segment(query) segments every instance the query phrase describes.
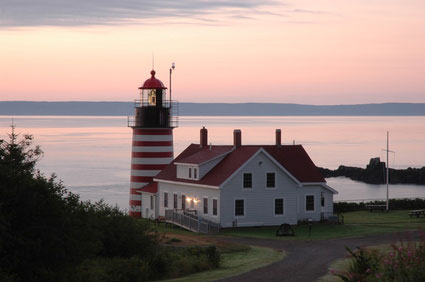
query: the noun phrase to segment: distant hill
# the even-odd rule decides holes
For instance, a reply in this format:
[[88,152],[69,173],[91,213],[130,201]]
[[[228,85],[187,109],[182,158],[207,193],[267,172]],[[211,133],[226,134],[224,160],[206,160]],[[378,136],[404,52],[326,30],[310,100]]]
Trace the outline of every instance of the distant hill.
[[[372,104],[344,105],[310,105],[278,103],[179,103],[179,115],[184,116],[425,116],[425,103],[394,103]],[[54,115],[125,116],[133,114],[133,102],[43,102],[21,101],[4,101],[0,103],[0,115]]]

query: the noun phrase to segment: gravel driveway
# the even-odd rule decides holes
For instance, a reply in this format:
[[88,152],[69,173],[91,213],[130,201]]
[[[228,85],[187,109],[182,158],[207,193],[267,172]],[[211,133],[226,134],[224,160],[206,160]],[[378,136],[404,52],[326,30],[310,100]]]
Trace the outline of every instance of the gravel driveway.
[[322,276],[326,274],[331,263],[335,260],[344,257],[347,253],[345,247],[347,246],[351,248],[390,243],[393,243],[401,238],[418,238],[422,232],[420,231],[409,231],[409,232],[372,235],[362,237],[324,240],[279,240],[229,237],[220,239],[251,245],[267,247],[275,249],[282,249],[287,252],[287,256],[282,260],[261,268],[250,271],[241,275],[221,280],[220,281],[294,281],[306,282],[315,281]]

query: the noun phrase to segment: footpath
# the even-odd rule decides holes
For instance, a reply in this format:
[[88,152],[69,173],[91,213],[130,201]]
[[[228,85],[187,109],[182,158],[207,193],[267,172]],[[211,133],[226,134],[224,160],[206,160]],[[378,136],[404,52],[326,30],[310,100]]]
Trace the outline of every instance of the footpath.
[[287,254],[282,260],[261,268],[255,269],[246,273],[218,281],[265,281],[312,282],[327,274],[330,264],[337,259],[344,258],[347,254],[346,247],[352,248],[394,243],[400,240],[417,240],[423,235],[423,231],[406,231],[408,232],[393,233],[363,236],[363,237],[322,240],[269,240],[263,239],[231,237],[221,238],[216,238],[219,240],[231,241],[243,244],[266,247],[281,250],[285,250]]

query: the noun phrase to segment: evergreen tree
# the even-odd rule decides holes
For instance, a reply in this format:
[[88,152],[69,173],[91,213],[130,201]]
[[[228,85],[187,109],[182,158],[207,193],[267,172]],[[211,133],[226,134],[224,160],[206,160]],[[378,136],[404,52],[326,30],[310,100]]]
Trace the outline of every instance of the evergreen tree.
[[56,181],[54,174],[48,179],[35,169],[36,163],[43,153],[39,147],[33,145],[33,139],[32,135],[25,135],[20,141],[13,125],[8,141],[0,140],[0,281],[78,281],[78,274],[75,270],[82,269],[83,262],[100,256],[128,258],[136,256],[140,259],[154,257],[158,245],[149,225],[129,217],[118,209],[107,206],[102,202],[94,204],[80,201],[78,196],[66,190],[62,183]]

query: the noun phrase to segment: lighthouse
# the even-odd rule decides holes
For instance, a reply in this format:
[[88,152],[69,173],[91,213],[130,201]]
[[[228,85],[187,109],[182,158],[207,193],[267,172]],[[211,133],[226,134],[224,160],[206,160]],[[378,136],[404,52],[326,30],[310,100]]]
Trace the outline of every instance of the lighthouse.
[[[140,98],[134,102],[134,116],[128,118],[128,126],[132,128],[133,133],[132,142],[131,167],[129,214],[133,217],[142,217],[142,198],[141,194],[144,187],[152,182],[154,177],[173,160],[173,128],[177,127],[177,121],[176,106],[167,95],[167,89],[162,82],[155,77],[156,72],[152,69],[150,78],[145,81],[140,88]],[[170,68],[170,84],[172,70]]]

